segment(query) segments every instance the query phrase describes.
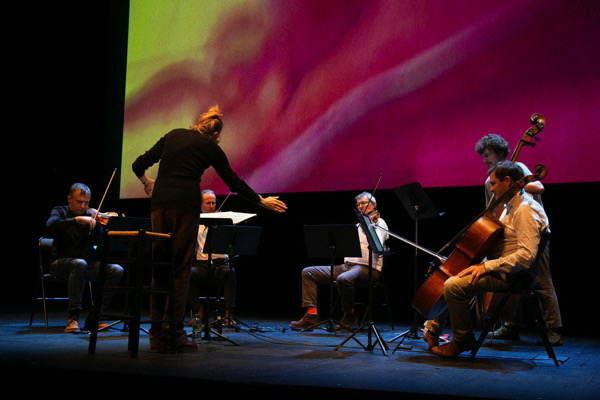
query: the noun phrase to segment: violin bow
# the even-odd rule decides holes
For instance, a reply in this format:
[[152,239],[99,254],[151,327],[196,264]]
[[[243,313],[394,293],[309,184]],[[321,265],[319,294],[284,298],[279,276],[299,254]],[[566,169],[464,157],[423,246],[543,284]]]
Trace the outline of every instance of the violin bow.
[[215,212],[219,212],[229,197],[231,196],[232,192],[230,191],[229,193],[223,201],[219,207]]
[[105,190],[102,198],[100,202],[94,219],[97,219],[99,214],[100,214],[100,209],[104,201],[108,191],[109,187],[110,187],[114,177],[117,170],[115,167]]
[[380,173],[380,175],[374,188],[369,198],[369,202],[367,205],[368,208],[368,205],[373,203],[373,199],[376,191],[380,182],[382,177],[382,173]]

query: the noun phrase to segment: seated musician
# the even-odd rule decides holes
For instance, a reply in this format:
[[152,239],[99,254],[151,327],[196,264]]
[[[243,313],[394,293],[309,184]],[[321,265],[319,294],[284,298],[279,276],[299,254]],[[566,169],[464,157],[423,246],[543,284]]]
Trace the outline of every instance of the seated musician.
[[[198,232],[196,252],[195,260],[192,264],[190,283],[188,298],[188,305],[194,314],[199,315],[199,320],[204,321],[204,303],[200,301],[199,297],[202,291],[207,298],[212,292],[211,291],[216,290],[223,285],[224,291],[225,312],[224,319],[226,326],[231,326],[235,325],[235,321],[233,317],[233,310],[235,306],[236,284],[236,277],[234,269],[230,265],[227,254],[211,254],[211,258],[213,267],[212,274],[210,278],[211,288],[207,287],[209,267],[208,262],[208,254],[203,252],[205,242],[208,229],[208,226],[200,225]],[[201,192],[202,201],[201,206],[202,213],[214,213],[216,210],[216,196],[213,191],[208,189]],[[192,318],[190,325],[196,322]]]
[[[350,329],[359,322],[354,312],[354,284],[356,280],[369,281],[369,263],[368,256],[369,252],[367,238],[360,225],[357,227],[362,254],[361,258],[345,258],[343,264],[334,266],[333,273],[333,278],[336,282],[342,305],[343,317],[336,329]],[[295,321],[290,324],[291,329],[302,330],[318,324],[317,297],[317,288],[318,284],[330,283],[331,277],[331,266],[313,266],[302,269],[302,307],[306,309],[304,316],[299,321]],[[387,225],[376,209],[377,205],[376,200],[370,193],[364,192],[355,197],[356,206],[360,212],[370,215],[373,222],[384,229],[388,229]],[[372,269],[372,277],[376,280],[382,268],[383,256],[373,254]],[[381,243],[385,243],[388,238],[388,233],[378,228],[377,234]]]
[[[470,309],[470,301],[473,297],[487,292],[506,289],[517,279],[526,279],[533,283],[537,273],[535,263],[539,245],[543,234],[549,232],[549,220],[540,204],[533,199],[531,195],[521,190],[508,201],[504,212],[500,219],[504,225],[503,233],[491,249],[485,262],[468,267],[445,282],[443,292],[448,308],[448,314],[435,320],[426,321],[423,338],[428,344],[431,352],[442,357],[454,357],[463,352],[473,349],[475,342]],[[524,176],[522,169],[514,163],[507,161],[496,164],[489,172],[492,192],[498,197],[502,196],[513,184]],[[453,337],[451,342],[439,346],[439,336],[445,317],[449,317]]]
[[[80,183],[76,183],[71,186],[67,199],[68,205],[54,207],[49,218],[46,223],[46,228],[53,238],[52,255],[52,260],[49,271],[54,277],[68,279],[68,321],[65,333],[75,333],[80,331],[79,322],[79,315],[82,309],[82,299],[86,280],[94,280],[98,279],[100,262],[96,254],[95,247],[98,243],[101,233],[101,226],[96,217],[96,210],[89,208],[91,192],[87,185]],[[106,284],[111,286],[118,285],[124,272],[121,266],[114,264],[107,264]],[[108,292],[103,298],[101,310],[106,310],[111,301],[112,295]],[[106,324],[100,322],[99,329],[103,328]],[[90,329],[86,319],[85,329]]]

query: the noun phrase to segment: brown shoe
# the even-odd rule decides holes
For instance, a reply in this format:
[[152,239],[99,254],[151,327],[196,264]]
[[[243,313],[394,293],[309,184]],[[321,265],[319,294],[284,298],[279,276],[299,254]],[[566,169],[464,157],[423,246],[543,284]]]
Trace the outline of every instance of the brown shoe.
[[471,341],[463,343],[457,342],[453,340],[449,343],[431,348],[431,352],[439,356],[448,358],[452,358],[457,356],[462,352],[471,350],[475,347],[475,342]]
[[65,332],[68,333],[75,333],[80,332],[80,328],[78,324],[78,318],[74,317],[71,317],[68,319],[68,323],[66,329],[65,327]]
[[180,335],[180,336],[176,338],[176,352],[186,352],[197,351],[198,349],[198,344],[195,342],[191,340],[190,341],[187,334],[184,330]]
[[434,347],[440,346],[439,345],[439,336],[437,335],[432,334],[427,328],[424,328],[423,333],[423,338],[426,343],[427,341],[428,349],[430,350]]
[[353,312],[347,312],[349,313],[344,313],[339,325],[336,326],[336,330],[352,330],[354,326],[358,323],[358,319],[357,318]]
[[289,326],[294,330],[303,330],[311,327],[317,324],[318,324],[318,314],[313,314],[305,313],[303,317],[298,321],[295,321],[291,322]]

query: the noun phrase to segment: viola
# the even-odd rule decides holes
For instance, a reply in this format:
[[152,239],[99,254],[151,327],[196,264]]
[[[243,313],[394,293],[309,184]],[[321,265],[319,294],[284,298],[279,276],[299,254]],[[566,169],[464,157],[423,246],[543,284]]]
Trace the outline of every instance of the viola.
[[412,304],[414,309],[428,319],[434,319],[443,313],[447,307],[443,295],[443,287],[446,280],[472,265],[481,262],[503,231],[503,225],[494,214],[493,210],[500,204],[504,204],[520,191],[527,184],[545,177],[547,170],[542,164],[538,164],[535,169],[535,174],[523,177],[512,185],[506,192],[491,204],[476,218],[474,222],[462,230],[452,241],[457,241],[455,248],[441,266],[435,268],[415,295]]

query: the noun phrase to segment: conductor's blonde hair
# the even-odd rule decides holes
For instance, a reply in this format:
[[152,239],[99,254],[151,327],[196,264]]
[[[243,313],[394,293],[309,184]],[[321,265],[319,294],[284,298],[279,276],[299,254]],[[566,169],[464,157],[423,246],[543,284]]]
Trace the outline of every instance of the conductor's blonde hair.
[[207,112],[202,114],[197,121],[195,125],[191,128],[203,134],[218,139],[220,133],[223,127],[223,123],[221,119],[222,115],[217,105],[211,107]]

